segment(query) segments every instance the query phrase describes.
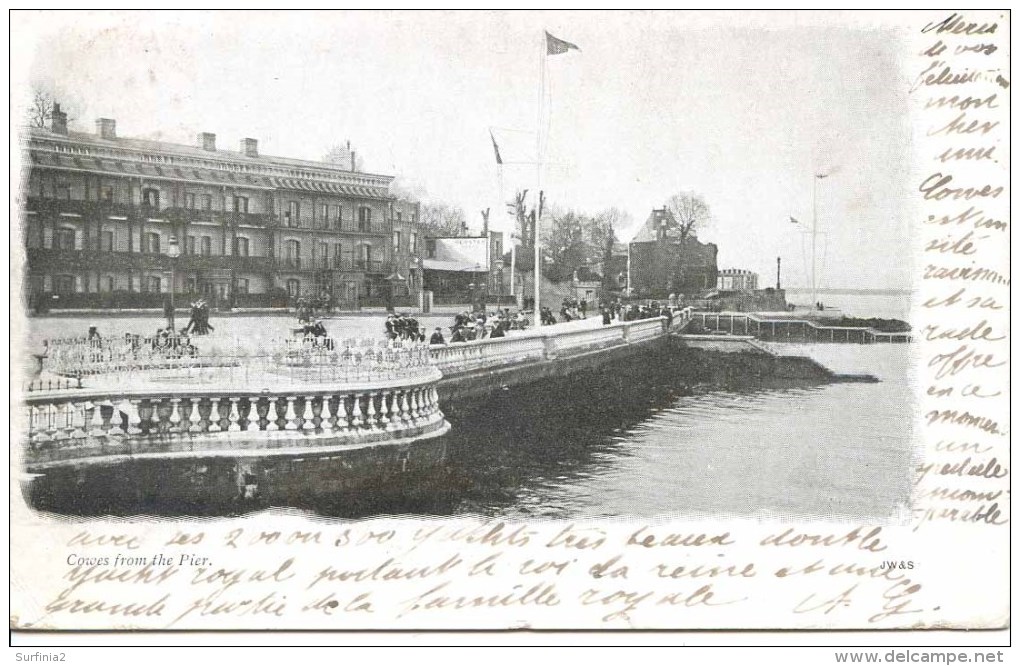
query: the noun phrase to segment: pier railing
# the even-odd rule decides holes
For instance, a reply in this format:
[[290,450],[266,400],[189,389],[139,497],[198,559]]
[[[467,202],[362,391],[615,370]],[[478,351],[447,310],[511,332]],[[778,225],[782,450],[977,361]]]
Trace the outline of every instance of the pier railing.
[[773,342],[796,341],[826,343],[857,343],[861,344],[882,343],[904,343],[912,341],[910,332],[887,332],[868,327],[845,327],[820,325],[810,320],[790,318],[769,318],[747,313],[723,312],[692,312],[692,320],[706,329],[737,335],[749,335],[759,339]]
[[429,376],[395,386],[324,387],[278,387],[275,391],[246,389],[161,387],[155,390],[74,390],[27,394],[24,407],[28,427],[27,466],[29,470],[84,459],[95,460],[128,455],[162,457],[236,455],[346,447],[439,434],[449,428],[440,410],[435,385],[441,375],[434,368]]
[[[548,360],[609,348],[645,342],[667,335],[667,317],[660,316],[652,318],[581,329],[559,329],[555,326],[544,327],[523,335],[431,346],[431,355],[436,366],[446,375],[460,374],[474,370]],[[681,329],[691,320],[692,310],[677,310],[669,327],[672,331]]]

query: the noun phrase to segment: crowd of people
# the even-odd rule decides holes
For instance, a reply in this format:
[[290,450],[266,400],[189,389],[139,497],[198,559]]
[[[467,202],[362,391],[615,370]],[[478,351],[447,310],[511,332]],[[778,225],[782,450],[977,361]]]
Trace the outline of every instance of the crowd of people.
[[417,342],[425,342],[425,334],[424,329],[415,318],[404,314],[391,314],[387,318],[384,325],[386,336],[390,340],[399,340]]
[[563,299],[560,311],[561,318],[565,322],[573,321],[579,319],[586,319],[589,305],[586,299],[567,298]]
[[[209,322],[209,306],[207,302],[203,297],[191,304],[190,318],[187,325],[181,332],[185,334],[204,335],[216,329]],[[172,329],[168,325],[168,329]]]
[[[454,343],[491,338],[505,337],[507,332],[513,330],[525,330],[531,323],[522,312],[511,313],[508,307],[488,313],[481,311],[471,312],[465,311],[456,315],[454,319],[454,325],[450,327],[451,335],[449,342]],[[446,344],[441,328],[437,328],[430,339],[430,344]]]
[[618,300],[613,303],[604,304],[600,307],[600,311],[604,325],[608,325],[614,322],[642,320],[662,316],[667,317],[667,324],[671,324],[673,317],[673,309],[666,304],[661,304],[657,301],[641,304],[631,303],[628,307]]

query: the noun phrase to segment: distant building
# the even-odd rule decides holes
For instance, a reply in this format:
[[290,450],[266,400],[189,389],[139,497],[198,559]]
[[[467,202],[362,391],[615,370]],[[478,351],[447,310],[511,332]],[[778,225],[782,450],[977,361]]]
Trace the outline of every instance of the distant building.
[[693,234],[688,236],[682,246],[675,232],[676,222],[669,211],[664,208],[654,210],[629,245],[631,286],[632,296],[653,298],[666,298],[670,293],[696,295],[714,289],[717,283],[717,245],[710,243],[702,243]]
[[754,291],[758,289],[758,275],[750,270],[740,269],[723,269],[718,271],[717,288],[721,291]]
[[299,298],[329,296],[336,307],[347,309],[384,304],[392,294],[412,301],[422,284],[418,203],[399,200],[388,192],[392,177],[355,171],[354,164],[338,164],[262,155],[256,138],[244,138],[237,151],[218,148],[215,133],[199,133],[195,146],[118,136],[114,119],[97,119],[95,133],[68,131],[66,114],[55,104],[51,127],[26,129],[27,190],[22,211],[27,260],[26,281],[29,300],[37,307],[99,308],[103,307],[160,308],[172,288],[182,306],[201,295],[221,307],[285,306]]
[[424,239],[425,247],[422,261],[424,289],[432,292],[434,304],[459,304],[478,303],[484,300],[491,303],[509,299],[510,283],[510,266],[503,261],[503,233],[491,232],[486,236],[431,237]]

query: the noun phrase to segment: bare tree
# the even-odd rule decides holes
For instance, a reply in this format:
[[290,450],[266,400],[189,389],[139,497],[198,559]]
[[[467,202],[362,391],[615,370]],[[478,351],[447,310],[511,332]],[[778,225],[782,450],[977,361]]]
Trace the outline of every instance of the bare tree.
[[466,235],[467,229],[466,216],[461,208],[442,203],[422,203],[420,209],[420,221],[427,235],[433,237],[458,237]]
[[50,95],[40,90],[35,90],[32,102],[28,110],[28,122],[32,127],[41,128],[45,128],[47,122],[52,116],[53,106],[54,102]]
[[533,228],[529,224],[529,217],[526,208],[526,197],[529,190],[525,189],[516,191],[513,202],[507,202],[508,210],[514,215],[517,225],[516,234],[521,246],[526,248],[531,246],[529,230]]
[[680,245],[684,244],[690,236],[694,236],[709,225],[712,219],[709,207],[701,195],[693,192],[681,192],[670,197],[665,206],[671,214],[673,219],[666,231],[667,237],[677,240]]

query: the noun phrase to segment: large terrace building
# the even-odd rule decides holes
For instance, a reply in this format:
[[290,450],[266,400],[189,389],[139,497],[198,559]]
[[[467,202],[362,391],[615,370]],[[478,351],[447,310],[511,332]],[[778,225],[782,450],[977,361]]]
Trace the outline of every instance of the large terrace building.
[[331,296],[334,306],[345,309],[386,304],[394,287],[398,299],[416,296],[422,285],[418,204],[397,199],[388,192],[392,177],[354,171],[354,163],[343,165],[261,155],[256,139],[243,139],[237,152],[218,147],[214,133],[200,133],[194,146],[118,137],[114,119],[97,119],[95,134],[68,131],[66,116],[56,105],[49,129],[29,129],[24,150],[27,174],[22,200],[22,228],[27,257],[26,284],[29,300],[37,307],[161,307],[172,288],[182,303],[190,296],[203,295],[219,306],[252,307],[283,306],[301,297]]

